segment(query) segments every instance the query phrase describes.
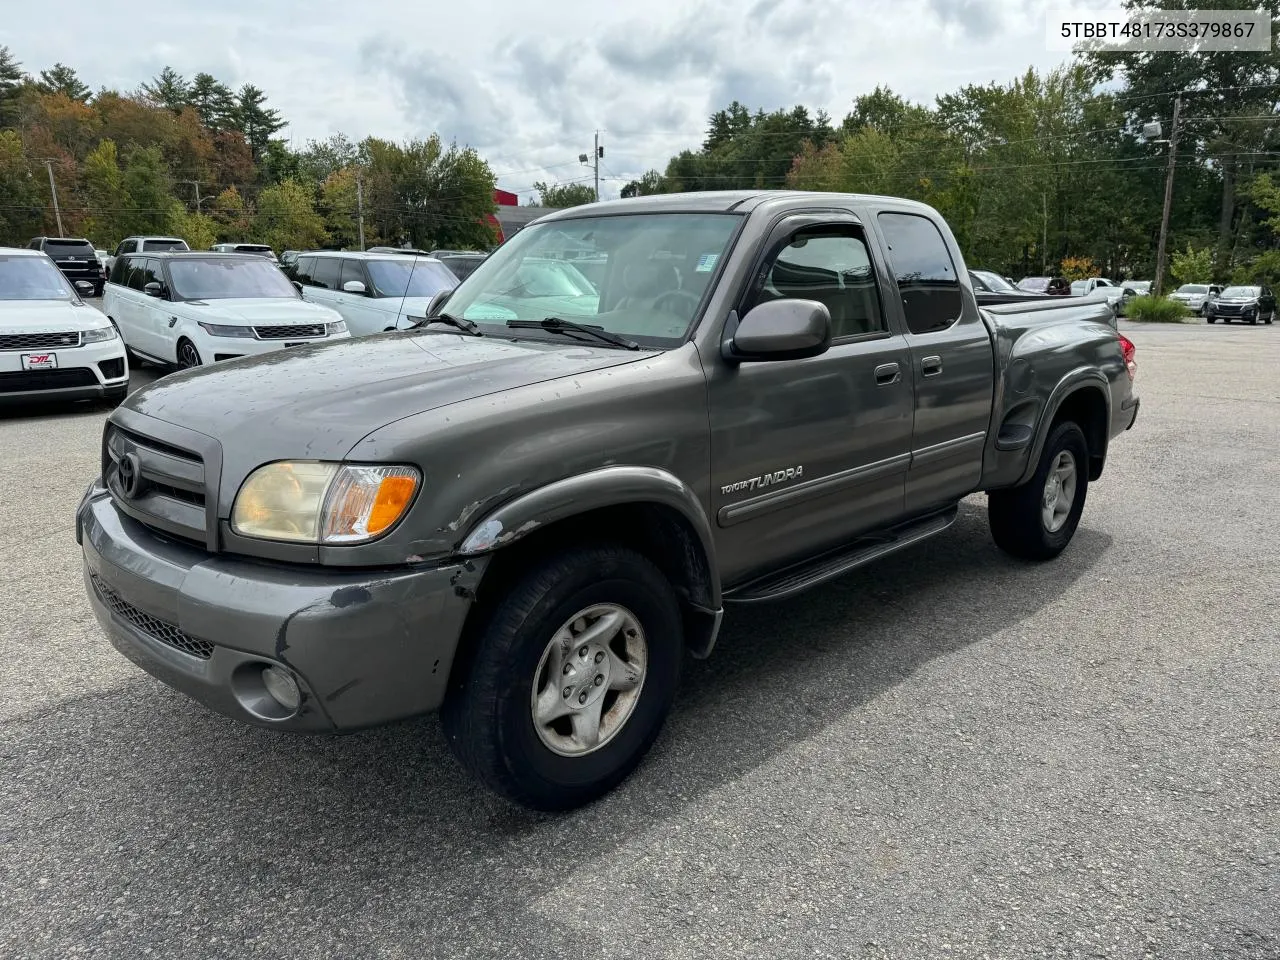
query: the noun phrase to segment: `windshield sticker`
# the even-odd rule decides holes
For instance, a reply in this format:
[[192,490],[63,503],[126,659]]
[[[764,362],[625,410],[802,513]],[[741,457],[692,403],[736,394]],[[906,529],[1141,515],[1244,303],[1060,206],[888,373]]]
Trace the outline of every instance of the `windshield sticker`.
[[717,253],[707,253],[700,255],[695,270],[697,272],[711,272],[714,268],[719,256]]

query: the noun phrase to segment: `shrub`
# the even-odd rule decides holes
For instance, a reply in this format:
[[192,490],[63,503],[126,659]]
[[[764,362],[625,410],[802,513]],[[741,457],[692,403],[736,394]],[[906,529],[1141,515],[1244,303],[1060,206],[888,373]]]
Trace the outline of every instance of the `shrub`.
[[1125,307],[1125,314],[1128,319],[1140,322],[1154,322],[1173,323],[1180,322],[1187,313],[1182,303],[1163,297],[1139,296],[1129,300]]

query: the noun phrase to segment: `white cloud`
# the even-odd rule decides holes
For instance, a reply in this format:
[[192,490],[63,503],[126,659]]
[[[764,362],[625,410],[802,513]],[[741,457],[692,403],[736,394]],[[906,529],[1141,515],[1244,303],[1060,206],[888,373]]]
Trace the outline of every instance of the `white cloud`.
[[335,132],[396,138],[439,134],[478,147],[501,175],[501,185],[528,197],[534,181],[588,178],[576,156],[589,151],[597,127],[606,147],[602,193],[614,195],[624,179],[663,165],[672,154],[702,142],[707,116],[735,98],[753,107],[824,107],[838,123],[856,96],[884,83],[910,99],[926,101],[966,83],[1008,82],[1031,66],[1054,67],[1063,55],[1045,49],[1044,23],[1050,4],[1021,0],[847,0],[649,0],[642,6],[572,0],[484,0],[469,4],[352,4],[347,0],[219,0],[217,4],[174,3],[148,7],[145,16],[126,16],[116,7],[95,7],[85,31],[67,34],[58,9],[9,0],[0,35],[29,71],[37,71],[59,60],[74,66],[91,86],[133,89],[168,63],[188,77],[204,69],[232,85],[253,82],[288,119],[294,145]]

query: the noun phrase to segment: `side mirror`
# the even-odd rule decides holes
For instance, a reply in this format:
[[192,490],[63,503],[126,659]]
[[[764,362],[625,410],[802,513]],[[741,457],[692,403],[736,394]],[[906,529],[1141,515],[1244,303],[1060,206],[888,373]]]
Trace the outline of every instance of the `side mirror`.
[[144,285],[144,292],[149,296],[157,298],[162,298],[164,294],[164,289],[162,283],[155,281],[151,281]]
[[74,285],[77,292],[82,296],[92,296],[94,289],[94,285],[87,281],[76,281]]
[[362,281],[352,280],[344,283],[342,288],[344,292],[362,295],[366,293],[366,286]]
[[439,309],[441,309],[452,294],[452,289],[446,289],[436,293],[429,302],[424,316],[430,318],[436,316]]
[[302,294],[304,289],[302,283],[296,280],[293,280],[292,283],[299,293]]
[[825,305],[817,301],[796,299],[783,299],[759,304],[748,312],[726,338],[722,346],[722,356],[730,362],[803,359],[823,354],[829,349],[832,337],[830,312]]

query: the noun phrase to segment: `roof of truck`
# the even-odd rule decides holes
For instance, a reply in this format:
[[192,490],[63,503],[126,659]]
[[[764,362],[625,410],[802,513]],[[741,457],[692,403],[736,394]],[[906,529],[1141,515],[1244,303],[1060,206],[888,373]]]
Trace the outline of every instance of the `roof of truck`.
[[708,212],[750,212],[765,204],[784,206],[791,205],[807,207],[869,202],[937,214],[929,205],[898,197],[859,194],[827,193],[793,190],[734,190],[730,191],[709,191],[661,194],[605,201],[567,208],[550,213],[539,219],[544,221],[635,212]]

